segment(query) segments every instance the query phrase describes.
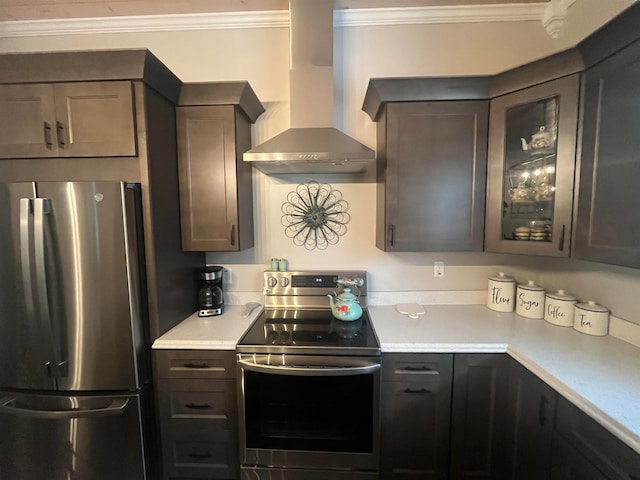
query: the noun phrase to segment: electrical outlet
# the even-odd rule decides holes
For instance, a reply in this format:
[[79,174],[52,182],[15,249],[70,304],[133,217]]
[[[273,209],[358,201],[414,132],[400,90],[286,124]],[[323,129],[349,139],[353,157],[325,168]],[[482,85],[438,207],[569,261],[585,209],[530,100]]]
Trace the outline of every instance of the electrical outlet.
[[224,268],[223,273],[223,282],[224,284],[229,285],[233,283],[233,278],[232,271],[226,268]]
[[434,277],[443,277],[445,273],[444,268],[444,262],[442,261],[435,261],[434,264]]

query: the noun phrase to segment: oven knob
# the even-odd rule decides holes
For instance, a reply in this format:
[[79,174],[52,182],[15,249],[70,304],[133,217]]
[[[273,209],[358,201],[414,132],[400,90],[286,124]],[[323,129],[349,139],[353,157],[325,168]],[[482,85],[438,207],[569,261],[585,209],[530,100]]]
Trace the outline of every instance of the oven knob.
[[278,282],[276,278],[274,277],[268,277],[267,281],[267,285],[270,287],[274,287],[276,286]]
[[291,336],[289,332],[285,330],[280,333],[280,336],[281,344],[285,345],[288,344],[289,340],[290,340]]
[[280,285],[283,287],[287,287],[289,284],[289,279],[286,277],[282,277],[280,280]]
[[268,334],[268,343],[270,343],[273,345],[275,345],[278,337],[278,333],[275,331],[270,331]]

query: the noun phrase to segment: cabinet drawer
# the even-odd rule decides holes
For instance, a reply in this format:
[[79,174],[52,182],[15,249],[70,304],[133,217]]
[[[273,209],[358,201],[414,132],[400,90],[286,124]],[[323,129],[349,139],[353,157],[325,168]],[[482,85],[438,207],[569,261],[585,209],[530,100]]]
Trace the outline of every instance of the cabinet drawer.
[[163,430],[163,458],[165,478],[239,478],[239,462],[237,448],[237,435],[235,431],[215,427],[211,422],[196,420],[183,420],[174,424],[171,429]]
[[620,440],[564,398],[560,398],[558,403],[556,425],[557,430],[568,442],[611,480],[633,480],[640,479],[640,455],[634,451]]
[[156,350],[155,356],[158,378],[181,379],[234,379],[236,376],[236,360],[234,351],[209,351],[187,350]]
[[382,382],[392,382],[429,383],[450,382],[451,380],[453,365],[453,354],[383,354],[382,359]]
[[223,422],[231,422],[234,426],[237,417],[236,394],[236,382],[232,380],[185,380],[159,379],[157,383],[160,394],[158,400],[163,419],[192,419],[197,418],[215,420],[219,420]]

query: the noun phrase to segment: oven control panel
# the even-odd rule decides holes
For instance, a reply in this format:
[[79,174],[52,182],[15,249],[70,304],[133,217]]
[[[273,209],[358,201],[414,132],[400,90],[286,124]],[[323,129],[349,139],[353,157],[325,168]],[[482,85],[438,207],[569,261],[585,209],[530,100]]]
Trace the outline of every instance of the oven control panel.
[[366,306],[367,286],[367,271],[288,271],[284,272],[274,271],[265,271],[264,280],[265,307],[287,305],[311,308],[317,308],[328,307],[327,296],[336,293],[340,293],[345,287],[350,289],[358,298],[361,306]]

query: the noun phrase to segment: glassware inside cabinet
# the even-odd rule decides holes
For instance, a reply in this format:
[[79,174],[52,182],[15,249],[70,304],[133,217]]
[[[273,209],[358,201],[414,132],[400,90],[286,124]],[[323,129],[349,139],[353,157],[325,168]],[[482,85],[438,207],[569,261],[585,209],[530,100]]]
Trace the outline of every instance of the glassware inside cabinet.
[[556,181],[558,115],[559,98],[555,96],[512,107],[506,110],[505,129],[503,195],[502,236],[503,240],[546,242],[551,242],[553,238],[552,226],[553,222]]

